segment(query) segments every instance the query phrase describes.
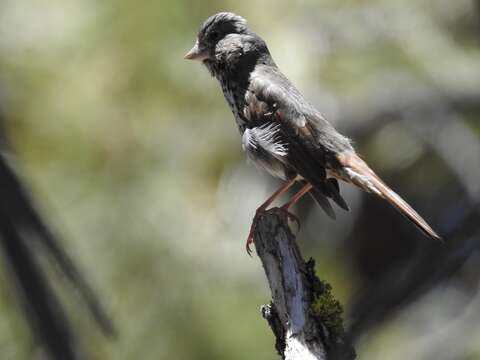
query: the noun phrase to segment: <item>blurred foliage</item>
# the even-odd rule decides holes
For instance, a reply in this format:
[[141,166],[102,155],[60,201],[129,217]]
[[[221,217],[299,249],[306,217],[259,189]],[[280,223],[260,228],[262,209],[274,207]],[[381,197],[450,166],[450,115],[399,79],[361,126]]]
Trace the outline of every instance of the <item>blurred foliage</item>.
[[[442,159],[428,151],[429,147],[415,137],[412,128],[400,122],[379,125],[364,134],[355,116],[343,118],[346,109],[354,115],[369,103],[382,108],[386,98],[407,78],[430,94],[473,93],[480,90],[479,5],[466,0],[405,1],[397,0],[339,1],[225,1],[33,0],[29,1],[3,0],[0,4],[0,108],[6,120],[11,146],[44,212],[63,237],[65,245],[97,289],[117,325],[120,335],[113,342],[102,337],[75,298],[63,290],[81,341],[95,359],[275,359],[272,333],[259,314],[259,305],[269,302],[269,291],[259,261],[248,258],[242,249],[254,209],[273,188],[266,177],[244,162],[236,127],[215,81],[200,66],[183,60],[183,55],[192,45],[201,22],[209,15],[227,9],[247,18],[252,29],[266,40],[279,66],[316,106],[356,141],[369,163],[442,231],[446,222],[433,202],[441,185],[450,184],[452,202],[461,191]],[[348,243],[357,236],[385,242],[386,233],[373,227],[359,228],[357,222],[367,197],[343,186],[353,210],[331,223],[306,200],[299,210],[305,220],[300,237],[305,255],[315,254],[318,275],[332,284],[334,293],[347,303],[356,292],[361,278]],[[372,359],[417,358],[480,359],[478,325],[455,356],[438,356],[411,328],[414,314],[387,323],[359,343],[358,357]],[[2,359],[32,359],[38,353],[10,288],[2,277],[0,304],[0,352]],[[416,231],[399,220],[381,204],[378,216],[385,216],[384,227],[393,224],[389,233],[411,235]],[[459,112],[477,142],[480,135],[478,106]],[[440,307],[431,296],[425,306]],[[364,253],[371,253],[368,243],[362,242]],[[478,157],[474,174],[479,175]],[[460,137],[455,144],[464,145]]]

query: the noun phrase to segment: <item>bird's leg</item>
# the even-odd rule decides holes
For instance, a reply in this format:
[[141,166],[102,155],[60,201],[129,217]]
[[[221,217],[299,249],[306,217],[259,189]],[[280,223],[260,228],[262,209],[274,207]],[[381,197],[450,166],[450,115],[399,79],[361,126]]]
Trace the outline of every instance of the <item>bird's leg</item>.
[[312,189],[313,186],[310,184],[306,184],[285,204],[280,208],[286,212],[289,218],[293,219],[297,224],[298,228],[300,228],[300,224],[299,220],[296,216],[289,212],[289,208],[295,204],[301,198]]
[[250,229],[246,244],[246,249],[247,253],[251,256],[251,250],[250,246],[253,242],[253,236],[255,228],[256,223],[256,219],[258,215],[266,210],[276,198],[280,196],[284,193],[291,187],[295,184],[295,179],[292,179],[284,184],[278,189],[261,205],[257,209],[252,223]]
[[307,184],[303,186],[288,202],[281,207],[284,210],[288,211],[290,207],[294,205],[302,197],[312,189],[314,187],[310,184]]

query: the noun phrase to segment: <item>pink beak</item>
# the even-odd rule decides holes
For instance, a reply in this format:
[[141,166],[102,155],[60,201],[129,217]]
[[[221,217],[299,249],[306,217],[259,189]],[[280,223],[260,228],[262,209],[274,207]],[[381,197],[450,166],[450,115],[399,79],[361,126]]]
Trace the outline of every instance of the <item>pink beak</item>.
[[202,61],[209,58],[209,56],[207,52],[203,50],[203,52],[200,48],[199,46],[198,39],[195,44],[191,50],[184,56],[185,59],[192,60]]

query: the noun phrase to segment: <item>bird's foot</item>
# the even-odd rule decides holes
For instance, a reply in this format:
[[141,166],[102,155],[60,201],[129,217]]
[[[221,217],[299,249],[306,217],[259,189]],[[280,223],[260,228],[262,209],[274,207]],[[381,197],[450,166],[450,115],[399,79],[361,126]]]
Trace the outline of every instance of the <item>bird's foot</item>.
[[[254,234],[258,218],[261,214],[265,212],[265,210],[263,209],[258,209],[252,221],[252,222],[245,246],[247,254],[251,257],[252,256],[252,252],[251,245],[253,244],[254,240]],[[297,216],[290,212],[288,206],[283,206],[278,209],[284,211],[289,221],[295,222],[298,230],[300,230],[301,225],[299,220]]]
[[246,251],[249,256],[252,257],[252,252],[251,245],[253,242],[253,236],[252,234],[254,230],[254,224],[252,224],[250,231],[250,233],[247,239],[245,247],[246,247]]
[[261,215],[266,210],[259,208],[256,212],[251,225],[245,247],[246,247],[247,254],[251,257],[252,256],[252,252],[251,245],[253,244],[254,240],[254,234],[256,226],[257,221],[260,214]]
[[288,219],[289,220],[296,223],[297,229],[300,230],[301,226],[300,222],[297,216],[290,212],[288,206],[283,206],[279,208],[283,211],[284,211]]

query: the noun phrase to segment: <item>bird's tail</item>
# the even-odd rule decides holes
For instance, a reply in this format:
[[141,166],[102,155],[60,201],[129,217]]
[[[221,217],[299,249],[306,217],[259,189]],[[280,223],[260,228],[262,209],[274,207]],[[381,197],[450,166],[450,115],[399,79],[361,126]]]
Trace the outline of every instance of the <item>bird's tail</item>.
[[360,157],[352,152],[347,153],[341,153],[336,156],[342,166],[341,175],[342,180],[352,183],[367,192],[373,193],[389,202],[393,207],[414,224],[424,233],[432,239],[440,240],[441,238],[417,212],[405,201],[382,181]]

